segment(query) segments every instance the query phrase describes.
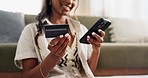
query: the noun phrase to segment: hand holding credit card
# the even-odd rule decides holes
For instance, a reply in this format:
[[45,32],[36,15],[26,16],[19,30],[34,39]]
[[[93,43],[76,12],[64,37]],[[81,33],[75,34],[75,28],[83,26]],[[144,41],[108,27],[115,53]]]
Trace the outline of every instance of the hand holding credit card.
[[51,38],[56,37],[61,35],[65,35],[67,32],[68,34],[69,26],[68,24],[57,24],[55,25],[46,25],[44,26],[45,36],[47,38]]

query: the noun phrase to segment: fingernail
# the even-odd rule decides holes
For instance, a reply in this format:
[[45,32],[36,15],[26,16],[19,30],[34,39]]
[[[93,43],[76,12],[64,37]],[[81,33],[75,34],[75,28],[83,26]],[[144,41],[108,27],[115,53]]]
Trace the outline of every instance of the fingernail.
[[90,36],[87,36],[87,39],[90,39]]
[[69,37],[69,34],[67,33],[66,32],[65,37]]
[[101,32],[103,30],[99,29],[98,28],[98,32]]
[[87,36],[87,41],[89,41],[90,37],[91,36]]
[[97,33],[93,32],[92,31],[92,35],[95,35]]
[[64,36],[62,35],[58,36],[61,38]]

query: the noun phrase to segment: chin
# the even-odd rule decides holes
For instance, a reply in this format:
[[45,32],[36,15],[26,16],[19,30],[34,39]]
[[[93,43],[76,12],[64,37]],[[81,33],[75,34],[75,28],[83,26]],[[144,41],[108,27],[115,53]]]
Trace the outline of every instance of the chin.
[[67,16],[68,15],[70,14],[68,13],[63,13],[63,15]]
[[69,15],[71,13],[68,11],[66,11],[61,13],[64,15]]

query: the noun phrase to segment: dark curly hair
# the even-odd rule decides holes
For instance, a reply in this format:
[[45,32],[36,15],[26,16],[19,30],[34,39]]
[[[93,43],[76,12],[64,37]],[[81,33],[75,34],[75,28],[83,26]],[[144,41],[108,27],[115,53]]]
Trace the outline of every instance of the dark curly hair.
[[37,33],[35,37],[35,43],[39,49],[38,42],[38,37],[42,34],[42,30],[44,25],[41,20],[50,15],[51,11],[51,9],[52,5],[49,5],[49,2],[52,0],[44,0],[41,12],[37,15],[36,19],[38,22],[38,24],[36,24],[37,29]]
[[[51,1],[52,0],[44,0],[43,5],[41,11],[37,16],[36,19],[38,22],[36,25],[37,29],[37,33],[35,37],[35,43],[39,49],[38,42],[38,37],[42,34],[42,30],[44,26],[44,25],[41,20],[45,18],[46,17],[48,17],[51,13],[51,9],[52,11],[51,6],[52,8]],[[74,15],[75,17],[75,12],[79,4],[79,0],[78,0],[78,4],[75,9],[74,11]]]

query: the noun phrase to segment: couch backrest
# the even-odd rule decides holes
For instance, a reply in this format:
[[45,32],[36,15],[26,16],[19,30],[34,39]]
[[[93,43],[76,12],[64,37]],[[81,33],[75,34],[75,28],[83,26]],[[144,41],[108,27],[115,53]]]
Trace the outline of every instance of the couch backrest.
[[36,15],[25,15],[25,25],[27,25],[28,24],[36,21]]
[[[96,17],[86,16],[77,16],[78,20],[83,24],[89,29],[100,17]],[[36,15],[25,15],[25,23],[26,25],[37,20],[34,19],[36,19]],[[106,35],[104,39],[104,42],[110,42],[110,38],[109,29],[108,29],[104,32],[106,32]]]

